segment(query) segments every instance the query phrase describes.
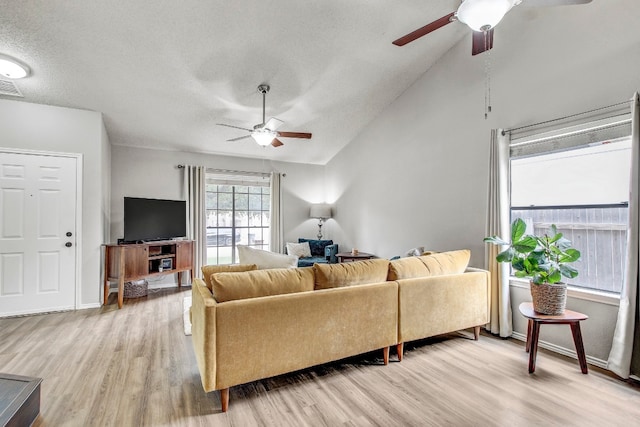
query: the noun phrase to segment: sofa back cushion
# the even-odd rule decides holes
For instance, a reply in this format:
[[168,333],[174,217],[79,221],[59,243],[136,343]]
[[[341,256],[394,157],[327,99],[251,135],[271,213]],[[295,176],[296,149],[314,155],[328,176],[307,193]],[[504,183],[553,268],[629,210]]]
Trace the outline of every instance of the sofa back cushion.
[[325,247],[333,244],[333,240],[319,240],[300,238],[297,240],[301,243],[308,242],[310,247],[311,256],[324,256]]
[[364,284],[372,284],[386,281],[389,261],[385,259],[372,259],[346,263],[332,264],[314,264],[313,268],[315,272],[315,289],[324,289],[349,286]]
[[293,255],[287,255],[249,247],[250,246],[236,245],[239,257],[239,262],[242,264],[256,264],[258,269],[285,268],[293,268],[297,267],[298,257]]
[[424,256],[403,258],[391,261],[390,260],[387,280],[398,280],[422,277],[449,274],[458,274],[463,273],[468,265],[470,258],[470,251],[466,249],[440,253]]
[[248,271],[244,272],[226,272],[216,273],[211,276],[214,297],[219,302],[291,293],[309,291],[314,290],[314,271],[311,267],[291,269],[286,268]]
[[204,282],[211,292],[212,288],[211,275],[215,273],[222,272],[241,272],[255,270],[258,268],[255,264],[228,264],[226,265],[206,265],[201,267]]

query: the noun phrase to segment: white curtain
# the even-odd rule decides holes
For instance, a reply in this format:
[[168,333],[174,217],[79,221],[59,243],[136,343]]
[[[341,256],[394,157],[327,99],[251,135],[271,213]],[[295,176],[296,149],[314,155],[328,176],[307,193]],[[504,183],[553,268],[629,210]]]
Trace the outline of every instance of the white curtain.
[[270,208],[270,236],[271,234],[270,249],[273,252],[282,253],[284,246],[284,235],[282,209],[281,184],[281,174],[276,172],[271,172],[270,189],[271,199]]
[[[510,241],[509,206],[510,202],[509,174],[510,134],[504,134],[502,129],[494,129],[491,134],[489,195],[488,216],[486,235],[491,236],[496,235],[507,241]],[[503,249],[494,245],[486,245],[485,254],[486,269],[491,272],[491,301],[490,322],[487,328],[491,333],[504,337],[512,335],[512,317],[509,288],[509,266],[505,263],[496,262],[496,255]]]
[[200,166],[184,166],[184,193],[186,198],[188,214],[187,217],[187,224],[188,238],[194,240],[194,276],[201,277],[201,268],[206,260],[206,232],[205,181],[206,171],[204,167]]
[[630,192],[629,201],[629,220],[627,240],[626,270],[624,283],[621,291],[618,317],[611,350],[608,361],[608,368],[622,378],[629,378],[630,374],[638,375],[638,372],[631,372],[632,358],[639,358],[638,354],[633,355],[635,329],[637,328],[636,319],[638,315],[639,259],[640,252],[639,247],[640,228],[639,223],[639,197],[638,190],[640,185],[639,176],[640,148],[640,115],[639,96],[636,92],[632,101],[632,151]]

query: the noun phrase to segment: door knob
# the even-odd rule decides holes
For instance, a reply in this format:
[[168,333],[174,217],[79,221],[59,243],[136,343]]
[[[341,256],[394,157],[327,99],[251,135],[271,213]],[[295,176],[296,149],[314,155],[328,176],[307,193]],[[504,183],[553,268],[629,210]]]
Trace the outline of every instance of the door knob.
[[72,245],[72,243],[70,242],[66,242],[65,245],[67,247],[71,247]]
[[67,237],[71,237],[72,236],[72,232],[67,232],[66,235]]

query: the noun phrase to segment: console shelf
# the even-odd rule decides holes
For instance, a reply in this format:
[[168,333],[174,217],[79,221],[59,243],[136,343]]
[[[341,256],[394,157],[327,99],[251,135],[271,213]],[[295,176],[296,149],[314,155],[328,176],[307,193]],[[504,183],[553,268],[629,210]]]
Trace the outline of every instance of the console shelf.
[[181,240],[179,241],[163,241],[134,244],[105,244],[104,284],[104,296],[103,305],[107,303],[111,281],[118,281],[118,307],[121,308],[123,304],[124,282],[139,280],[149,277],[171,274],[178,274],[178,286],[181,286],[181,272],[190,271],[191,282],[194,276],[193,265],[193,240]]

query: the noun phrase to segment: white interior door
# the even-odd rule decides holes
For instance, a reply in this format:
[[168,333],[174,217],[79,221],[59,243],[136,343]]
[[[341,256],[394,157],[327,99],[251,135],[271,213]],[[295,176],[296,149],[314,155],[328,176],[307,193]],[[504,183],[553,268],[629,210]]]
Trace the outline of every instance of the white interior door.
[[0,316],[69,309],[75,308],[76,295],[76,177],[77,159],[72,157],[0,152]]

